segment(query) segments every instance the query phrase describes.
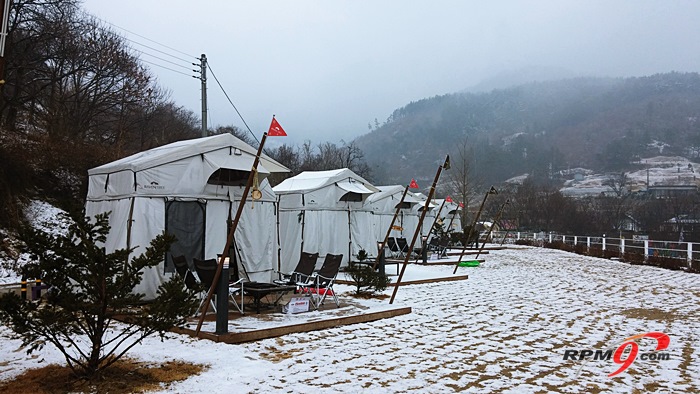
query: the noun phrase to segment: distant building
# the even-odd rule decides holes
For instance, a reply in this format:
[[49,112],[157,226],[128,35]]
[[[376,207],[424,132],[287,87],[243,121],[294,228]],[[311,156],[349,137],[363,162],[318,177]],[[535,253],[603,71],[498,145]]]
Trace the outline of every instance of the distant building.
[[681,197],[690,196],[694,195],[698,193],[698,189],[697,185],[656,185],[652,186],[649,186],[647,191],[649,195],[653,198],[664,198]]

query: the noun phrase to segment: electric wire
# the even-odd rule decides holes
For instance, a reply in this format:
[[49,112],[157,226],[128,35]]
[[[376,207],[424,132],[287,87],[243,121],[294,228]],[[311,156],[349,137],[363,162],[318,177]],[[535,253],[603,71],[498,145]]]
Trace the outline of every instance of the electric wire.
[[147,52],[144,52],[136,50],[138,52],[144,55],[146,55],[154,58],[159,60],[173,65],[179,67],[183,68],[189,71],[196,71],[191,69],[191,67],[184,66],[178,63],[173,62],[151,54]]
[[144,47],[160,53],[171,57],[185,62],[188,64],[194,64],[189,60],[181,58],[155,48],[130,39],[126,37],[123,37],[127,40],[133,43]]
[[242,115],[234,104],[218,79],[212,69],[209,62],[207,62],[207,66],[215,80],[227,99],[234,109],[246,127],[249,132],[260,145],[260,142],[246,122]]
[[[179,50],[168,46],[163,44],[144,36],[124,28],[102,19],[98,17],[94,16],[97,19],[109,25],[117,28],[127,32],[141,38],[159,45],[163,47],[171,50],[185,56],[191,57],[195,59],[199,59],[197,57]],[[182,60],[187,61],[189,60],[179,59]],[[134,41],[127,38],[130,41]],[[169,55],[174,57],[174,55]],[[139,44],[142,45],[144,44]]]
[[138,59],[142,62],[153,65],[154,66],[160,67],[167,70],[190,77],[197,78],[199,78],[197,76],[189,74],[187,74],[178,70],[173,69],[156,63],[154,63],[144,59]]
[[[192,65],[196,66],[199,65],[189,60],[183,58],[147,45],[120,34],[120,37],[133,44],[135,44],[159,53],[187,63],[187,66],[162,58],[142,49],[132,47],[131,49],[137,52],[184,69],[197,73],[200,71],[191,69]],[[134,32],[98,17],[91,14],[91,16],[105,24],[124,31],[175,52],[197,60],[200,60],[197,57],[166,45]],[[184,75],[200,79],[198,76],[184,73],[166,66],[150,61],[139,59],[145,63]],[[106,30],[106,28],[99,26],[96,27]]]

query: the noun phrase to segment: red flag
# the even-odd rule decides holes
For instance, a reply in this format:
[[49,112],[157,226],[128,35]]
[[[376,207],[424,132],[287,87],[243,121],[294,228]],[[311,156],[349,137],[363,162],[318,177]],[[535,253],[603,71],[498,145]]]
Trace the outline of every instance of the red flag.
[[271,124],[268,132],[268,136],[287,136],[286,132],[284,130],[281,126],[276,120],[274,116],[273,116]]
[[412,179],[410,185],[409,183],[409,188],[414,189],[419,189],[419,187],[416,181],[414,180],[416,179]]
[[452,203],[453,201],[451,197],[451,196],[448,195],[445,200],[447,202]]
[[459,206],[460,208],[464,208],[464,204],[461,202],[460,201]]

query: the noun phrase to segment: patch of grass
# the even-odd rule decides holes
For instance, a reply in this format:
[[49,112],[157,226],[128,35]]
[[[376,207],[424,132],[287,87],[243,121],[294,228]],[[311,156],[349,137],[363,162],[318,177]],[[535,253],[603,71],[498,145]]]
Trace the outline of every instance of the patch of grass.
[[0,382],[0,392],[22,392],[42,394],[47,393],[82,393],[89,392],[122,394],[160,390],[172,383],[185,380],[204,371],[207,366],[179,361],[171,361],[160,364],[150,364],[130,359],[124,359],[118,361],[95,378],[88,381],[77,378],[67,366],[61,366],[54,364],[41,368],[29,370],[11,380]]
[[620,312],[620,314],[629,318],[643,319],[648,320],[655,320],[661,322],[670,322],[676,320],[677,317],[675,313],[670,311],[666,311],[656,308],[629,308]]

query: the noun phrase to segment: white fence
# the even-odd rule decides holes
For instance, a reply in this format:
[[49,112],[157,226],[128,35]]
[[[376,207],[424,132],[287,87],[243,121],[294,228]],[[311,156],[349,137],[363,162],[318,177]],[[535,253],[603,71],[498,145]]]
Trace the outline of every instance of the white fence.
[[667,257],[685,259],[689,266],[694,261],[700,261],[700,243],[686,242],[660,241],[644,239],[636,239],[601,236],[579,236],[540,232],[536,233],[528,232],[507,232],[493,232],[491,242],[496,243],[514,243],[518,240],[530,240],[536,243],[552,243],[558,241],[572,246],[583,245],[588,249],[593,247],[616,254],[622,257],[627,252],[641,254],[646,258],[653,256]]

